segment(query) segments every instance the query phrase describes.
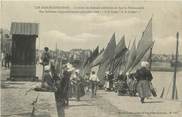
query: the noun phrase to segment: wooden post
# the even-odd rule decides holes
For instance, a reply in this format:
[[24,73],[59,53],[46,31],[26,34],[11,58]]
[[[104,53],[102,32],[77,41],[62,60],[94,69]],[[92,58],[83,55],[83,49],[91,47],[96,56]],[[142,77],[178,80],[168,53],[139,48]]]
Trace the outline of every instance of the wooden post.
[[176,86],[175,97],[175,99],[178,100],[178,91]]
[[58,58],[58,54],[57,50],[58,52],[57,46],[57,42],[56,45],[56,58],[53,59],[57,59]]
[[149,68],[151,71],[152,61],[152,51],[153,47],[151,47],[150,50],[149,63]]
[[152,50],[153,52],[154,41],[153,44],[150,49],[149,52],[150,50],[149,61],[149,68],[151,71],[152,63]]
[[177,66],[178,56],[178,52],[179,38],[179,33],[177,32],[176,36],[177,40],[176,45],[176,54],[174,68],[174,72],[173,83],[172,96],[173,101],[175,99],[176,85],[176,76]]
[[165,90],[165,88],[163,88],[161,93],[160,98],[163,98]]
[[3,29],[0,30],[1,32],[1,52],[3,52]]

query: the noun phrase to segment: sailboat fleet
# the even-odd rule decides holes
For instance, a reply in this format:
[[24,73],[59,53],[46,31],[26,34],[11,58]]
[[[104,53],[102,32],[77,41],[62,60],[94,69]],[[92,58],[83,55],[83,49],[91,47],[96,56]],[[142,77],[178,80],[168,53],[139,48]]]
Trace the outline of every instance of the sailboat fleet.
[[[100,52],[95,58],[95,59],[90,62],[87,63],[84,67],[88,69],[84,73],[89,72],[97,67],[98,68],[96,72],[101,81],[102,80],[104,76],[106,71],[108,71],[114,73],[114,76],[118,76],[118,74],[122,72],[123,74],[130,73],[137,69],[140,62],[143,61],[149,61],[150,51],[154,44],[154,42],[152,38],[152,18],[151,18],[147,26],[142,35],[142,36],[137,45],[136,44],[136,40],[134,40],[131,48],[127,48],[125,41],[125,36],[122,37],[118,44],[116,44],[116,41],[115,32],[112,36],[104,51]],[[88,68],[89,66],[89,70]]]
[[[152,49],[154,45],[155,41],[153,40],[152,25],[152,16],[142,34],[141,38],[136,45],[136,39],[134,39],[132,43],[130,48],[126,46],[125,40],[125,36],[122,36],[122,37],[118,43],[117,45],[116,43],[116,39],[115,32],[112,36],[109,42],[104,50],[102,50],[99,54],[98,45],[97,48],[92,52],[95,53],[96,53],[97,50],[97,54],[94,54],[94,57],[92,57],[92,60],[86,63],[82,69],[84,69],[84,73],[90,73],[91,71],[95,71],[100,80],[100,81],[104,83],[104,78],[107,72],[114,74],[114,78],[118,77],[119,74],[128,75],[133,73],[136,72],[137,69],[139,69],[142,61],[148,61],[150,65],[149,69],[151,66],[152,59],[151,61],[152,53]],[[177,90],[175,82],[176,78],[176,73],[174,73],[173,88],[172,90],[173,94],[172,99],[174,99],[174,94],[177,98],[177,93],[173,93],[178,91]],[[162,96],[164,93],[164,88],[161,94]],[[176,72],[176,70],[173,71]],[[130,46],[130,41],[129,44]]]

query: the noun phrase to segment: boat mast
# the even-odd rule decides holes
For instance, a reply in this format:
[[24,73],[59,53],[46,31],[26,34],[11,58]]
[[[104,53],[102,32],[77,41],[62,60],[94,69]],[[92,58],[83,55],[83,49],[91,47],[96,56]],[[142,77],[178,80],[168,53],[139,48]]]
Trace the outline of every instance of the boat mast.
[[176,85],[176,78],[177,66],[178,56],[178,52],[179,38],[179,32],[177,32],[176,37],[177,41],[176,39],[176,54],[174,68],[174,72],[173,83],[172,96],[173,101],[175,99]]
[[[153,44],[151,48],[150,49],[149,62],[149,68],[151,71],[152,61],[152,52],[154,44]],[[151,24],[151,28],[152,32],[153,32],[152,28],[153,28]],[[151,21],[153,17],[153,13],[151,19]],[[153,37],[153,33],[152,34],[152,39]]]
[[150,49],[149,62],[149,68],[151,71],[152,61],[152,52],[154,44],[153,44],[151,48]]

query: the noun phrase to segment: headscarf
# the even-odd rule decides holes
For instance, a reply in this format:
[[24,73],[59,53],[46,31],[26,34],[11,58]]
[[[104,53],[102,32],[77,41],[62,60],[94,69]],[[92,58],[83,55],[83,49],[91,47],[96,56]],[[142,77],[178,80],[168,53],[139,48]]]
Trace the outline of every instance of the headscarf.
[[44,68],[45,71],[49,71],[50,70],[50,66],[48,65],[47,64]]
[[149,65],[150,64],[146,61],[142,61],[144,62],[141,62],[141,67],[143,67],[147,68]]

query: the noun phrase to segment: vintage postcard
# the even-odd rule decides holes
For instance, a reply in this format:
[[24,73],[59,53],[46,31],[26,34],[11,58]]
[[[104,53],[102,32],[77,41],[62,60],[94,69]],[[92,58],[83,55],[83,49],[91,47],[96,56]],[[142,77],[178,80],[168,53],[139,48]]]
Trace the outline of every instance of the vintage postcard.
[[178,0],[157,1],[151,0],[133,0],[129,1],[109,0],[81,0],[69,0],[65,1],[45,0],[20,0],[1,0],[0,5],[0,40],[1,80],[1,116],[4,117],[181,117],[182,115],[182,16],[182,1]]

